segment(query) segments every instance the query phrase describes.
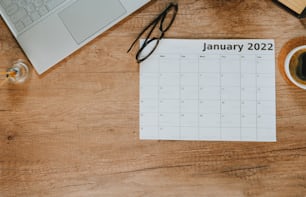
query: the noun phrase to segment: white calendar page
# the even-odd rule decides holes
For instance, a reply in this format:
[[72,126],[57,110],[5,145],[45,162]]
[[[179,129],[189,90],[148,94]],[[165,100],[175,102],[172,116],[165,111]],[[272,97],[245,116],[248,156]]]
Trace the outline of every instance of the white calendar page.
[[276,141],[276,112],[275,89],[275,61],[274,40],[263,39],[225,40],[199,40],[163,39],[154,53],[140,65],[140,139],[183,140],[243,141]]

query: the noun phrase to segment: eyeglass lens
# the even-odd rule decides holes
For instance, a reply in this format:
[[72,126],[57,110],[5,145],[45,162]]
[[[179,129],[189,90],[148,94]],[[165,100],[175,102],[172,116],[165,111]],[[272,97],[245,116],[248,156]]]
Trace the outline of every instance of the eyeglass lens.
[[148,57],[153,53],[157,46],[159,42],[159,39],[155,39],[157,38],[153,39],[150,39],[150,40],[146,42],[146,44],[141,47],[138,52],[136,56],[136,58],[138,62],[139,63],[146,59]]
[[155,22],[157,23],[160,22],[160,26],[159,28],[160,32],[160,36],[157,38],[155,38],[155,37],[151,39],[147,37],[142,46],[138,52],[136,56],[136,58],[138,62],[139,63],[143,61],[151,55],[154,51],[159,43],[159,40],[163,38],[165,32],[170,28],[173,23],[176,16],[177,10],[177,5],[172,3],[161,13],[161,15],[157,18],[161,18]]
[[173,6],[169,7],[168,8],[167,12],[163,16],[161,20],[160,26],[160,30],[164,32],[166,32],[171,26],[174,21],[177,11],[177,6],[176,8],[174,4]]

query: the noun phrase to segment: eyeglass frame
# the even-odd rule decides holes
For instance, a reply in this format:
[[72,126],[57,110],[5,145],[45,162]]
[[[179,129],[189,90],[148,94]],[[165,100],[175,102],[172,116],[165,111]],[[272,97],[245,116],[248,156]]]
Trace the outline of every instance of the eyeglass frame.
[[[166,9],[159,14],[149,25],[147,25],[137,37],[131,45],[127,52],[129,52],[140,38],[148,29],[152,26],[152,27],[137,53],[136,56],[137,63],[140,63],[147,59],[150,55],[154,52],[158,45],[160,40],[164,37],[165,32],[169,30],[169,29],[172,25],[176,17],[178,9],[178,4],[174,3],[171,2],[166,8]],[[149,45],[152,41],[156,41],[156,43],[153,49],[145,57],[141,58],[140,57],[141,52],[143,51],[145,47]],[[174,12],[169,24],[164,30],[163,28],[163,23],[167,15],[174,8]],[[159,30],[160,32],[160,36],[151,38],[150,37],[152,33],[156,27],[159,22],[160,22]]]

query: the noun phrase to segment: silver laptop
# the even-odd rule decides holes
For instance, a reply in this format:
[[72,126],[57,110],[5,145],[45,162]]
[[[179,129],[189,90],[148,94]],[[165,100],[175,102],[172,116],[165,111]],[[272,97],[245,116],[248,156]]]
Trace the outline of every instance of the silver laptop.
[[0,13],[27,56],[36,70],[38,74],[41,74],[63,59],[124,18],[151,0],[0,0]]

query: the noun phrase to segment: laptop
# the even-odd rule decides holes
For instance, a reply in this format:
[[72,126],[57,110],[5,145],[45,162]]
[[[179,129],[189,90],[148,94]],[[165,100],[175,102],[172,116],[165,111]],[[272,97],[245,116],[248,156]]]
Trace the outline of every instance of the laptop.
[[37,72],[39,74],[41,74],[84,45],[111,27],[130,14],[150,1],[151,0],[0,0],[0,14],[5,21]]

